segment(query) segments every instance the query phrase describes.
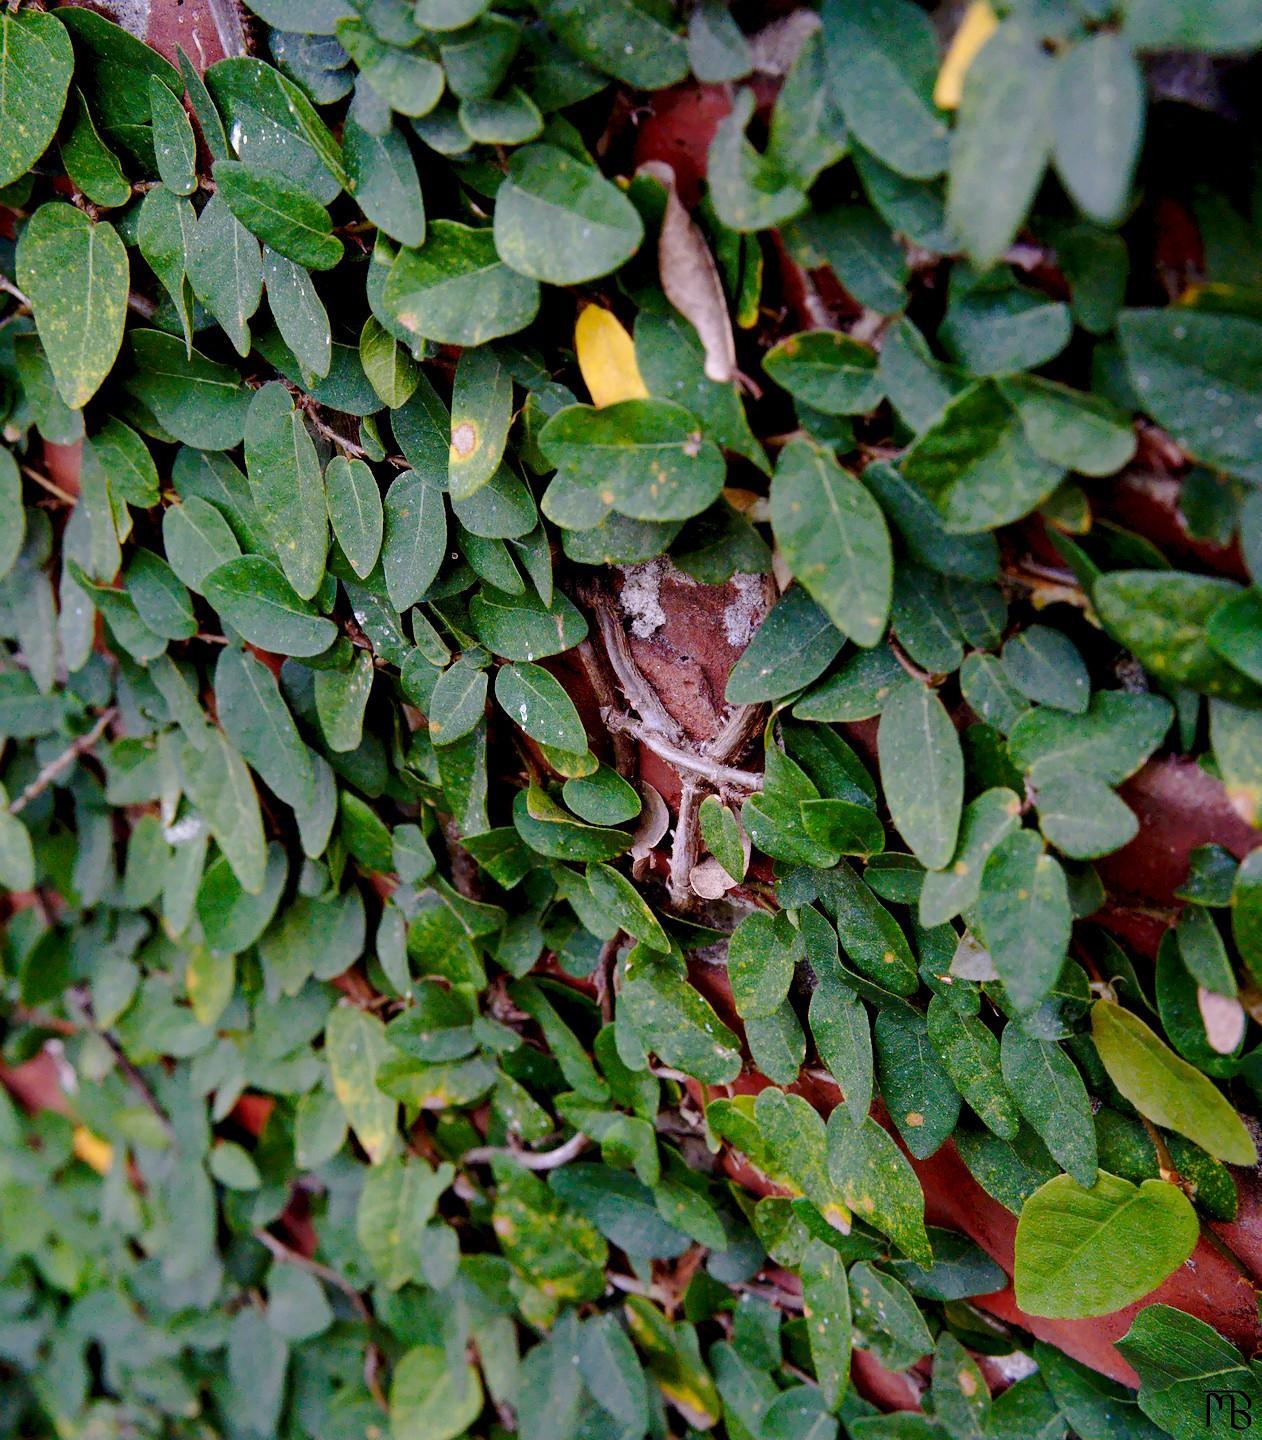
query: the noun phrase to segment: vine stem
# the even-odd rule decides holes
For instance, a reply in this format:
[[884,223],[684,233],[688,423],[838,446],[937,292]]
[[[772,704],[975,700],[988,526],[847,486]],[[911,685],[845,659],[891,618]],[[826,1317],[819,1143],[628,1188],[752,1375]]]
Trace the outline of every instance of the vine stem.
[[252,1234],[278,1261],[292,1265],[328,1282],[345,1294],[363,1321],[368,1324],[373,1323],[373,1318],[361,1294],[349,1280],[333,1269],[293,1249],[265,1228],[257,1227]]
[[707,780],[716,787],[726,785],[751,792],[761,790],[765,781],[762,774],[725,765],[674,744],[641,722],[617,711],[611,711],[602,716],[611,730],[632,735],[662,759],[678,769],[691,772]]
[[62,773],[78,758],[91,750],[102,737],[106,729],[117,714],[117,707],[110,707],[100,715],[92,728],[41,769],[34,779],[9,806],[9,814],[17,815],[46,789]]
[[577,1131],[571,1138],[553,1150],[535,1153],[507,1147],[484,1146],[471,1148],[462,1157],[463,1164],[486,1163],[495,1158],[502,1157],[512,1159],[526,1169],[534,1171],[547,1171],[561,1167],[579,1155],[589,1143],[587,1135]]

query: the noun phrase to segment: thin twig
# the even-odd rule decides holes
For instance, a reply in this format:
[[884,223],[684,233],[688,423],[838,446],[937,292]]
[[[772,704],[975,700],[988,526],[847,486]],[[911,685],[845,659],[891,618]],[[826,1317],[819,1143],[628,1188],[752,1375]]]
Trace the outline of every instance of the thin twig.
[[686,776],[681,779],[681,788],[669,866],[668,891],[672,901],[678,908],[690,901],[693,894],[689,878],[697,856],[697,831],[698,785],[696,778]]
[[75,496],[57,485],[45,475],[29,466],[23,464],[21,472],[66,504],[73,505],[77,503]]
[[373,1317],[361,1294],[351,1282],[335,1270],[294,1250],[263,1227],[258,1227],[253,1232],[254,1238],[264,1245],[276,1260],[290,1264],[330,1283],[345,1294],[363,1321],[369,1324],[373,1323]]
[[661,758],[677,768],[704,778],[717,787],[724,785],[748,791],[757,791],[763,789],[764,779],[762,774],[721,764],[686,750],[670,742],[641,722],[615,711],[603,715],[610,730],[621,730],[634,736]]
[[1140,1119],[1155,1150],[1161,1179],[1182,1189],[1186,1186],[1171,1156],[1166,1143],[1154,1124],[1146,1117],[1141,1114]]
[[117,714],[116,707],[109,707],[99,718],[91,730],[77,739],[65,750],[42,768],[33,780],[9,806],[9,813],[15,816],[35,799],[80,757],[94,747]]
[[31,301],[15,284],[2,274],[0,274],[0,291],[7,293],[24,306],[31,307]]
[[588,1137],[581,1132],[576,1132],[571,1138],[551,1151],[534,1153],[508,1147],[483,1146],[470,1149],[461,1157],[464,1164],[487,1163],[493,1159],[502,1157],[514,1160],[524,1168],[533,1171],[548,1171],[562,1166],[578,1156],[589,1143]]

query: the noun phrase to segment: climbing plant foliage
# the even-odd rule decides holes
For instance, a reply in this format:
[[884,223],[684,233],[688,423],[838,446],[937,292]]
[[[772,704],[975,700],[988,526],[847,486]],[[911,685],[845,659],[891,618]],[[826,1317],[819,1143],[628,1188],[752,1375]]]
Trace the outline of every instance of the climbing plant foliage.
[[[0,1342],[0,1436],[629,1440],[710,1432],[739,1440],[1205,1435],[1212,1389],[1262,1401],[1247,1278],[1218,1306],[1184,1279],[1222,1260],[1202,1234],[1236,1220],[1262,1078],[1262,849],[1262,524],[1262,220],[1247,97],[1262,20],[1254,0],[825,1],[803,9],[645,0],[252,0],[240,54],[162,53],[92,9],[18,3],[0,13]],[[1141,820],[1178,796],[1152,776],[1218,799],[1220,826],[1183,849],[1172,896],[1153,898]],[[716,653],[724,658],[706,734],[686,697]],[[1092,1323],[1141,1301],[1128,1328]]]

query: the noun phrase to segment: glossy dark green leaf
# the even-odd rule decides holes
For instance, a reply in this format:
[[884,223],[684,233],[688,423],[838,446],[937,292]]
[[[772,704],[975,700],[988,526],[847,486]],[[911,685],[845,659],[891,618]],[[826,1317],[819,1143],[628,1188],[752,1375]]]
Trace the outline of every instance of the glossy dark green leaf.
[[745,704],[777,699],[799,689],[818,677],[838,654],[845,640],[823,611],[801,588],[795,587],[786,592],[767,615],[729,675],[726,690],[728,703]]
[[217,188],[236,218],[268,247],[307,269],[324,270],[337,264],[343,253],[342,241],[334,235],[327,211],[299,185],[275,172],[254,170],[239,162],[221,160],[215,163],[214,172]]
[[437,221],[428,227],[426,242],[420,249],[402,249],[395,260],[384,288],[383,301],[390,314],[408,332],[439,343],[472,346],[521,330],[533,320],[539,308],[539,283],[512,270],[499,259],[491,229],[475,229],[450,221]]
[[1003,1077],[1021,1113],[1046,1144],[1051,1154],[1081,1185],[1090,1187],[1096,1179],[1097,1147],[1091,1103],[1079,1071],[1058,1044],[1029,1035],[1013,1022],[1004,1027],[1001,1043]]
[[284,574],[297,593],[307,600],[316,594],[323,576],[328,543],[328,526],[323,481],[315,449],[303,417],[283,385],[273,382],[254,393],[245,425],[245,456],[250,488],[260,520],[267,531]]
[[893,822],[919,860],[932,869],[944,867],[955,852],[963,800],[964,768],[958,736],[942,702],[931,688],[909,680],[893,690],[882,712],[878,736],[881,775]]
[[929,1037],[926,1022],[920,1015],[890,1008],[879,1012],[874,1028],[878,1080],[892,1118],[911,1154],[924,1160],[937,1151],[954,1129],[960,1110],[960,1095],[938,1058]]
[[1031,831],[1023,829],[1010,834],[993,849],[985,861],[976,912],[983,939],[1010,999],[1022,1013],[1036,1007],[1054,984],[1064,962],[1070,937],[1072,917],[1064,872],[1055,859],[1045,853],[1042,841]]
[[423,598],[438,573],[446,550],[446,520],[442,494],[436,482],[413,471],[405,471],[393,480],[384,500],[384,534],[381,555],[386,587],[395,609],[400,612]]
[[229,560],[206,575],[203,592],[208,600],[248,642],[268,651],[295,656],[315,656],[328,648],[338,634],[333,622],[318,615],[311,604],[295,592],[276,563],[265,557],[249,555]]
[[889,535],[882,513],[868,491],[823,450],[806,441],[794,440],[781,453],[770,491],[772,522],[778,545],[794,574],[841,632],[865,647],[875,644],[884,631],[891,596],[892,562]]

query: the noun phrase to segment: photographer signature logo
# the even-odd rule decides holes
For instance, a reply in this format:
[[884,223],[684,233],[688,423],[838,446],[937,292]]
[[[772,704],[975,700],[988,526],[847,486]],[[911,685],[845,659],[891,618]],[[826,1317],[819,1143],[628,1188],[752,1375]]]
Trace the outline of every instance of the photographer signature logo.
[[1232,1389],[1207,1391],[1205,1397],[1205,1422],[1207,1427],[1225,1428],[1239,1432],[1247,1431],[1253,1426],[1252,1397],[1244,1391]]

